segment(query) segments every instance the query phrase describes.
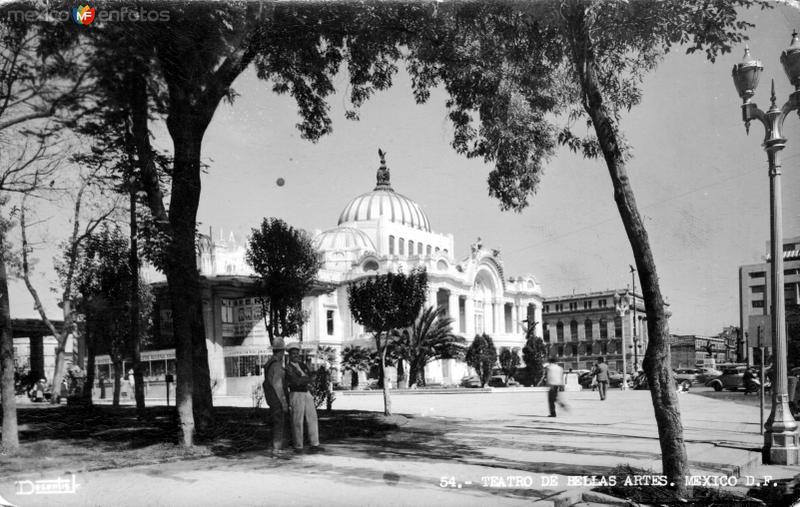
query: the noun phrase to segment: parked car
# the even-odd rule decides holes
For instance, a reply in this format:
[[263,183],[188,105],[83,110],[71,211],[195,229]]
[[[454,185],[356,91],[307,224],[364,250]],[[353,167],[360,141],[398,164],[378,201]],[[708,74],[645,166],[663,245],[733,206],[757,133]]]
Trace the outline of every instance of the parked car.
[[691,384],[697,383],[698,378],[699,370],[695,369],[687,369],[677,369],[673,370],[675,375],[676,380],[679,382],[687,381]]
[[473,375],[462,378],[460,385],[461,387],[472,388],[481,388],[481,383],[480,378],[476,375]]
[[506,381],[506,375],[493,375],[488,381],[487,385],[491,387],[513,387],[518,386],[521,384],[513,379]]
[[[609,380],[609,387],[621,387],[623,379],[623,375],[621,372],[614,370],[608,370]],[[625,374],[625,379],[630,385],[631,379],[630,374]]]
[[591,372],[587,372],[579,375],[579,383],[583,389],[590,389],[592,385],[593,380],[593,376]]
[[706,385],[712,380],[722,375],[722,371],[714,368],[708,367],[702,367],[698,369],[697,382],[701,384]]
[[[721,391],[724,389],[732,391],[736,391],[740,389],[744,389],[744,372],[749,368],[745,365],[738,365],[740,366],[727,367],[722,371],[722,375],[719,377],[710,381],[707,385],[717,391]],[[769,380],[767,377],[765,388],[769,388],[770,386]],[[756,370],[756,378],[760,379],[760,374]]]

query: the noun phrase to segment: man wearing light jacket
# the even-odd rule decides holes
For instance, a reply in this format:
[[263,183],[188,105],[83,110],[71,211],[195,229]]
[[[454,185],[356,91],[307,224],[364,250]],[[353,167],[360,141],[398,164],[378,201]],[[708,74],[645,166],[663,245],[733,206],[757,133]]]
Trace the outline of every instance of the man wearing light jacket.
[[322,450],[319,443],[317,414],[313,398],[309,390],[309,385],[313,382],[313,378],[307,368],[302,362],[300,352],[300,346],[297,342],[286,346],[289,353],[289,360],[286,370],[286,379],[289,390],[289,403],[291,408],[292,430],[295,452],[303,452],[304,422],[308,430],[308,436],[312,452],[318,452]]

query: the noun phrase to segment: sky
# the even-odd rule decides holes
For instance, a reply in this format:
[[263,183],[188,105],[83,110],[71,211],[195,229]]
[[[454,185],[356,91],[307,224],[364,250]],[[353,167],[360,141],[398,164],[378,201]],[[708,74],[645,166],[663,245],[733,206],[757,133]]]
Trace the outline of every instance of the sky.
[[[437,88],[424,106],[414,103],[408,75],[401,69],[389,91],[379,92],[361,108],[359,122],[345,119],[346,76],[337,77],[337,94],[329,101],[334,132],[314,144],[302,139],[294,126],[299,119],[293,98],[272,94],[270,87],[248,70],[233,83],[239,95],[233,104],[221,104],[204,138],[203,157],[209,168],[204,175],[198,218],[200,231],[234,231],[243,237],[265,217],[280,217],[292,225],[312,231],[336,227],[339,214],[352,198],[374,188],[379,148],[386,151],[394,189],[419,203],[429,218],[434,232],[454,234],[456,257],[464,257],[478,236],[487,248],[499,248],[507,276],[534,275],[546,297],[631,286],[632,252],[613,200],[612,185],[603,159],[585,160],[562,149],[548,162],[538,191],[522,213],[500,211],[499,202],[489,196],[486,179],[491,167],[479,160],[467,160],[451,148],[452,131],[445,106],[447,93]],[[763,261],[769,232],[769,184],[761,124],[753,123],[748,137],[741,121],[740,100],[731,81],[731,66],[742,59],[742,46],[711,64],[701,55],[670,54],[644,81],[642,103],[624,116],[621,126],[634,152],[627,169],[653,250],[662,291],[671,307],[670,329],[673,333],[710,335],[738,322],[738,266]],[[784,4],[768,11],[747,11],[743,16],[757,25],[750,33],[750,51],[765,67],[754,101],[765,110],[769,104],[769,80],[774,77],[778,101],[784,102],[792,91],[779,62],[779,53],[789,45],[793,28],[800,27],[800,11]],[[800,236],[800,120],[794,115],[786,119],[783,182],[784,237]],[[34,317],[32,300],[21,283],[13,283],[11,292],[12,317]],[[42,294],[52,313],[56,296],[44,288],[55,279],[46,273],[50,255],[45,247],[39,251]],[[157,145],[172,146],[163,128],[156,128]]]

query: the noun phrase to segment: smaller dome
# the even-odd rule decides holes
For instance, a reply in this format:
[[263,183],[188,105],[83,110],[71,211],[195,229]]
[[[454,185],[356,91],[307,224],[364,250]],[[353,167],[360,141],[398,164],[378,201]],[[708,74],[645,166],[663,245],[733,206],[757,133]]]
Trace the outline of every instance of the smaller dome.
[[314,238],[314,246],[321,251],[350,250],[355,250],[376,251],[374,244],[367,234],[358,229],[349,227],[338,227],[322,232]]

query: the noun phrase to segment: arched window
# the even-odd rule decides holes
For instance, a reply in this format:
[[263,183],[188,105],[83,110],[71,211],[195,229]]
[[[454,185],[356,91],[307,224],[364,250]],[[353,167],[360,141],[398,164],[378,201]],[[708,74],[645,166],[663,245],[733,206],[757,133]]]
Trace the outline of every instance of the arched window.
[[432,246],[427,244],[426,251],[427,256],[431,256],[432,250]]
[[600,332],[600,340],[604,340],[608,339],[608,324],[606,319],[605,318],[601,318],[599,322]]
[[593,333],[592,326],[593,324],[590,318],[584,321],[585,336],[586,340],[592,341],[593,337]]
[[563,342],[564,340],[564,326],[563,322],[559,321],[556,326],[557,342]]
[[575,342],[578,341],[578,324],[576,320],[572,320],[570,323],[570,332],[571,340]]
[[423,254],[424,246],[420,241],[417,245],[417,252],[419,256],[422,256]]
[[395,251],[395,237],[391,235],[389,237],[389,255],[393,255]]
[[379,266],[377,262],[373,260],[368,260],[370,261],[365,262],[363,266],[363,270],[366,271],[377,271]]
[[440,248],[438,247],[435,248],[435,253],[438,254],[439,254],[440,250]]
[[409,240],[408,243],[408,250],[409,256],[415,255],[414,254],[414,242],[413,240]]
[[614,320],[614,334],[616,338],[622,338],[622,320],[621,316],[616,316]]
[[405,240],[402,238],[399,239],[398,250],[398,254],[401,256],[405,255],[404,254],[405,248]]

